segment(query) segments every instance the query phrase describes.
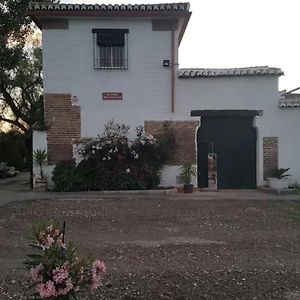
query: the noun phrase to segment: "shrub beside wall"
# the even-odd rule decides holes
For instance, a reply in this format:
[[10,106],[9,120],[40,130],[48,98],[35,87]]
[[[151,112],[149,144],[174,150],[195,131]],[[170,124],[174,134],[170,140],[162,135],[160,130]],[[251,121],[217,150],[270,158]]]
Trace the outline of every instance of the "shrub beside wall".
[[82,150],[79,153],[84,159],[76,166],[74,162],[62,162],[56,165],[53,175],[53,181],[57,191],[127,190],[136,190],[153,189],[158,187],[161,178],[160,173],[163,165],[172,155],[175,145],[175,140],[173,132],[171,128],[166,128],[165,132],[156,138],[151,135],[146,134],[143,127],[136,128],[136,136],[132,141],[128,137],[129,126],[122,124],[115,123],[111,121],[105,125],[105,129],[103,134],[95,139],[83,142]]
[[24,134],[19,132],[13,131],[5,133],[0,133],[0,161],[6,162],[10,166],[14,166],[18,170],[23,170],[30,169],[31,163],[31,138],[29,134]]

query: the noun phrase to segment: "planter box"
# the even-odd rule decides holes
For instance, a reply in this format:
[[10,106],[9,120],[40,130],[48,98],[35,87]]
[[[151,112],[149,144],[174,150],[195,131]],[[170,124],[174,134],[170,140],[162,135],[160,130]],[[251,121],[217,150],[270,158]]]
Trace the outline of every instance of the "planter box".
[[268,178],[268,184],[270,188],[277,190],[284,189],[288,189],[289,185],[289,183],[288,178],[284,178],[280,179],[276,178]]

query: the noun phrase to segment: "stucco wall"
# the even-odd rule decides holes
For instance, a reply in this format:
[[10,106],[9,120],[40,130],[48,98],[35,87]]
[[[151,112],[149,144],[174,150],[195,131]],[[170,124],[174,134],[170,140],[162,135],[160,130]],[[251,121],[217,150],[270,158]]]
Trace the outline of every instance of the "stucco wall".
[[[199,79],[176,79],[176,86],[175,113],[171,113],[171,70],[162,66],[163,59],[171,59],[171,31],[162,32],[152,31],[151,20],[134,19],[128,20],[98,20],[92,18],[88,20],[70,19],[68,30],[43,30],[43,49],[44,83],[45,93],[67,93],[78,97],[81,113],[81,137],[92,137],[102,132],[104,124],[111,119],[128,124],[133,128],[138,125],[144,124],[144,120],[197,120],[190,117],[191,110],[210,109],[248,109],[263,110],[263,116],[255,118],[255,125],[258,129],[258,183],[263,184],[263,176],[262,137],[270,137],[277,136],[279,140],[279,167],[290,167],[291,179],[300,181],[300,160],[296,158],[300,151],[300,136],[297,131],[300,127],[300,109],[278,109],[278,78],[273,76],[247,77],[230,77]],[[92,28],[129,28],[128,46],[129,66],[128,70],[93,70],[93,51]],[[102,101],[102,92],[123,92],[123,100]],[[166,174],[168,185],[176,183],[176,165],[171,173],[169,169]]]
[[[101,132],[104,124],[111,118],[128,124],[134,127],[139,124],[143,124],[146,115],[160,119],[171,108],[170,98],[171,70],[162,65],[164,59],[171,59],[171,31],[152,31],[151,20],[134,20],[104,21],[94,19],[82,21],[72,19],[69,23],[69,30],[43,30],[43,49],[44,83],[45,93],[70,93],[78,98],[81,108],[82,130],[82,136],[94,136]],[[124,28],[129,29],[128,42],[128,55],[129,63],[128,70],[93,70],[93,45],[92,28]],[[102,101],[102,92],[123,92],[123,100]]]
[[39,149],[41,150],[45,150],[47,153],[47,133],[44,131],[40,131],[34,130],[32,134],[33,151],[35,151]]
[[278,82],[277,77],[269,76],[262,76],[260,77],[233,77],[213,78],[191,79],[182,79],[178,80],[177,91],[177,102],[176,109],[187,116],[191,110],[210,109],[214,109],[218,110],[225,109],[239,109],[262,110],[264,115],[255,118],[255,125],[258,129],[258,148],[259,152],[258,159],[258,184],[263,184],[263,162],[262,137],[278,137],[279,143],[279,167],[286,168],[290,167],[289,173],[293,175],[290,179],[291,183],[295,181],[300,182],[300,161],[297,157],[297,153],[300,153],[300,137],[299,133],[300,125],[300,109],[295,108],[291,109],[278,108]]

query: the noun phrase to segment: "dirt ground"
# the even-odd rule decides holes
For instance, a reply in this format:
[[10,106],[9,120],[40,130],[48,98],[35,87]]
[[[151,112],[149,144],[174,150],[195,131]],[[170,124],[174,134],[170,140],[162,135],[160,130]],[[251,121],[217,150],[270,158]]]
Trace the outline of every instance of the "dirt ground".
[[89,255],[104,260],[108,269],[102,287],[97,293],[85,299],[244,299],[282,299],[293,300],[300,299],[300,222],[287,217],[290,211],[300,210],[300,201],[264,200],[204,200],[188,199],[164,196],[126,196],[126,199],[72,200],[51,200],[29,201],[9,204],[0,208],[0,299],[30,299],[28,276],[22,265],[25,256],[30,250],[27,246],[26,236],[35,220],[54,219],[67,224],[66,239],[77,243],[80,255]]

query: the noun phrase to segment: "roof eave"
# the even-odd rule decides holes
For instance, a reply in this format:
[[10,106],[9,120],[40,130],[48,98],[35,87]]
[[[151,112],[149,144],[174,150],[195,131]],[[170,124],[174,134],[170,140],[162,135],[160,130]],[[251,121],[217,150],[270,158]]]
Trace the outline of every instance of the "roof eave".
[[46,11],[29,11],[28,14],[32,19],[39,29],[42,29],[42,25],[39,19],[46,17],[158,17],[156,18],[163,17],[170,17],[174,18],[174,17],[178,18],[183,17],[184,19],[183,24],[180,29],[179,36],[179,46],[182,39],[189,21],[192,12],[186,11],[64,11],[54,10],[50,11],[44,10]]
[[92,11],[94,10],[86,11],[82,11],[78,10],[68,11],[54,10],[50,11],[44,10],[37,10],[35,11],[28,11],[28,15],[33,18],[46,17],[100,17],[180,17],[184,17],[189,18],[190,12],[184,11],[112,11],[114,10],[108,11]]
[[179,45],[180,45],[186,29],[189,22],[190,18],[192,14],[192,12],[186,12],[185,15],[183,25],[181,27],[178,39],[179,41]]

